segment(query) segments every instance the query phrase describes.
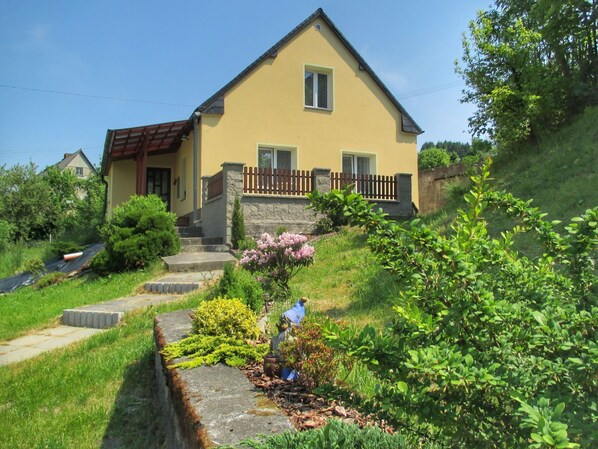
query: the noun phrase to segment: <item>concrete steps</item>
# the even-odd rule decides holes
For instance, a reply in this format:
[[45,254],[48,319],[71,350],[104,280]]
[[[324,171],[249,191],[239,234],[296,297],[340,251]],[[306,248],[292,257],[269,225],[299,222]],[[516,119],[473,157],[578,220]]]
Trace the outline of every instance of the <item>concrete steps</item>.
[[190,272],[211,271],[222,270],[227,262],[237,263],[235,257],[226,252],[198,252],[196,253],[183,253],[173,256],[163,257],[162,259],[170,272]]
[[165,294],[184,294],[199,289],[205,281],[208,281],[220,276],[223,273],[219,270],[207,272],[173,273],[152,281],[145,283],[144,288],[148,293]]
[[125,313],[131,311],[180,299],[180,296],[175,295],[153,294],[142,294],[136,296],[121,298],[106,302],[69,309],[63,310],[62,325],[77,327],[85,327],[99,329],[104,329],[115,326],[123,320]]

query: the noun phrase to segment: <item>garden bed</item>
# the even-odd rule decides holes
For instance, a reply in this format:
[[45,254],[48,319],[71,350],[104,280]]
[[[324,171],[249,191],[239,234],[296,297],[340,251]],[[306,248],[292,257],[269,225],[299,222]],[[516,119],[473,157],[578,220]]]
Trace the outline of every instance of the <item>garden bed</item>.
[[156,316],[154,327],[155,351],[155,368],[160,401],[167,431],[168,448],[206,448],[221,444],[233,445],[248,437],[253,437],[259,434],[269,434],[293,429],[288,417],[262,392],[257,389],[238,369],[221,364],[210,366],[200,366],[192,369],[168,368],[169,365],[182,361],[178,358],[167,363],[160,352],[167,344],[180,340],[191,332],[192,324],[189,309]]

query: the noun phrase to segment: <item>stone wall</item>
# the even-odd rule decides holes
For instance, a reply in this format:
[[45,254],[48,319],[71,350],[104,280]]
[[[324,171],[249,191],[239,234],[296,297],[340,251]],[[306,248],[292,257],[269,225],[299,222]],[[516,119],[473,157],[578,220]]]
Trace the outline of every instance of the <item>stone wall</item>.
[[424,170],[419,171],[419,210],[420,214],[426,214],[434,212],[443,207],[445,203],[445,199],[443,190],[443,186],[449,181],[467,178],[466,167],[461,164],[455,164],[448,167],[440,167],[432,169]]
[[167,344],[178,341],[189,334],[192,329],[191,310],[181,310],[159,315],[154,320],[155,367],[158,395],[163,415],[168,449],[202,449],[222,445],[231,445],[237,447],[241,440],[259,435],[293,430],[289,418],[271,401],[250,382],[239,369],[220,364],[212,366],[201,366],[191,369],[170,368],[160,352]]
[[306,197],[278,196],[264,195],[249,195],[247,194],[242,197],[241,202],[245,219],[246,233],[248,236],[257,237],[266,232],[274,234],[278,228],[284,227],[289,232],[307,234],[311,233],[317,220],[322,217],[313,211],[307,208],[309,201]]

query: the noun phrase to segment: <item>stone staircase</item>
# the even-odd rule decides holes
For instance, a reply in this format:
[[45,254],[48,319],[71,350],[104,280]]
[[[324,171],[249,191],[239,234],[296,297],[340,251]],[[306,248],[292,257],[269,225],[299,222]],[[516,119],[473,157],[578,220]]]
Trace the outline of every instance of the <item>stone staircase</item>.
[[235,262],[236,260],[229,252],[229,247],[222,242],[222,239],[216,238],[207,238],[203,237],[201,228],[197,227],[177,227],[177,231],[180,235],[182,248],[180,253],[174,256],[163,257],[163,259],[169,271],[178,273],[183,272],[201,272],[218,270],[222,270],[224,266],[227,262]]
[[230,253],[227,245],[222,244],[221,239],[207,238],[202,237],[201,227],[177,227],[177,231],[180,236],[182,249],[179,254],[162,258],[170,273],[144,284],[144,293],[129,297],[116,299],[111,301],[64,310],[62,318],[62,324],[67,326],[103,329],[115,326],[122,321],[126,312],[179,299],[181,294],[189,293],[200,288],[205,282],[221,275],[225,263],[237,261]]
[[169,272],[161,277],[144,284],[144,292],[128,297],[119,298],[109,301],[63,310],[62,324],[56,327],[37,331],[23,337],[7,342],[0,342],[0,365],[14,363],[33,357],[50,350],[66,346],[108,328],[118,325],[125,318],[125,313],[181,299],[182,295],[200,289],[204,283],[220,276],[225,263],[237,261],[228,251],[230,249],[218,239],[207,239],[202,237],[200,228],[186,227],[176,229],[181,237],[182,251],[179,255],[163,258]]

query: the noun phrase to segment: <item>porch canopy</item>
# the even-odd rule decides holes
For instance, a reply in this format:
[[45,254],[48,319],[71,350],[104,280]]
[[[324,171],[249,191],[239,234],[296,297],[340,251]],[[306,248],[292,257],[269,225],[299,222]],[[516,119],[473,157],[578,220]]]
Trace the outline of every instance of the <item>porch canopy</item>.
[[186,120],[113,130],[108,130],[104,150],[104,174],[107,175],[112,161],[132,159],[136,160],[136,194],[141,195],[146,195],[147,173],[147,157],[151,156],[176,152],[179,148],[184,136],[188,135],[193,128],[193,120]]

